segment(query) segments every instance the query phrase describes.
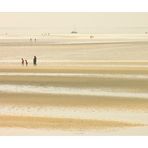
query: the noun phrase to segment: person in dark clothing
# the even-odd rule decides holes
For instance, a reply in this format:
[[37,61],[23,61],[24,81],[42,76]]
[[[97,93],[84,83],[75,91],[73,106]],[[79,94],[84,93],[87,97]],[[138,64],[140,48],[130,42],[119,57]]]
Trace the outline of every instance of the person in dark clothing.
[[34,56],[33,61],[33,65],[37,65],[37,58],[38,57]]
[[23,61],[21,62],[24,67],[24,59],[22,58],[21,60]]

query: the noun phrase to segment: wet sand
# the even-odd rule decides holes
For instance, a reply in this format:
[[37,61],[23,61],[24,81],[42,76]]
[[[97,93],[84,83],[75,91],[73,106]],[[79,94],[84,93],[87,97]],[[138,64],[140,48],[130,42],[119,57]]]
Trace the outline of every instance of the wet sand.
[[144,99],[137,99],[120,97],[114,98],[116,97],[107,97],[85,96],[61,95],[53,95],[35,94],[25,94],[7,93],[2,93],[1,92],[0,97],[1,104],[24,105],[30,105],[34,106],[36,105],[44,107],[45,106],[55,106],[74,107],[86,107],[105,108],[110,108],[130,110],[134,111],[135,110],[148,112],[148,100]]
[[[104,38],[100,37],[90,40],[89,36],[81,37],[69,36],[61,38],[50,37],[42,40],[38,39],[36,43],[32,43],[27,39],[4,39],[0,40],[0,125],[0,135],[148,135],[148,80],[148,47],[147,36],[142,37],[138,35],[135,39],[133,37],[119,35],[114,39],[108,35]],[[38,59],[38,66],[32,66],[32,59],[35,54]],[[29,63],[27,67],[21,65],[21,58],[27,59]]]
[[[9,133],[7,130],[11,131],[11,135],[22,135],[29,134],[29,131],[35,130],[34,134],[43,135],[58,134],[57,130],[61,131],[58,133],[71,135],[76,134],[84,135],[82,134],[106,135],[127,135],[122,131],[127,130],[127,134],[128,135],[136,134],[130,129],[138,128],[145,129],[148,124],[147,116],[148,114],[148,101],[147,96],[148,80],[146,76],[148,75],[148,69],[139,67],[140,68],[116,67],[104,67],[104,68],[88,66],[82,67],[74,67],[42,66],[32,67],[10,66],[6,67],[4,66],[0,66],[0,109],[0,127],[5,130],[1,130],[1,135],[5,135],[5,133]],[[89,89],[93,91],[97,89],[94,95],[84,92]],[[31,91],[34,87],[43,90],[43,92]],[[65,88],[69,88],[70,92],[65,94]],[[132,78],[138,74],[143,76]],[[47,88],[47,93],[44,92],[44,88]],[[26,73],[35,74],[33,76]],[[102,90],[107,92],[102,94]],[[109,77],[105,74],[111,74]],[[103,73],[103,77],[102,76],[98,75]],[[16,131],[11,130],[16,128]],[[129,74],[133,76],[128,77]],[[148,134],[144,132],[143,134]],[[48,74],[50,75],[43,75]]]
[[36,117],[18,116],[0,116],[0,127],[7,127],[30,128],[41,129],[41,128],[49,130],[47,129],[54,129],[71,130],[82,130],[97,129],[101,129],[110,127],[129,127],[144,126],[141,124],[133,124],[124,122],[114,121],[107,121],[95,120],[81,119],[55,118]]

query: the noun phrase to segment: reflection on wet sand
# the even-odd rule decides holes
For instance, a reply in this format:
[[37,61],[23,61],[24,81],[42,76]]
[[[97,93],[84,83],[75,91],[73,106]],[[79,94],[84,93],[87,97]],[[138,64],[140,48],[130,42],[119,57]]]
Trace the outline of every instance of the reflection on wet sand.
[[[86,67],[84,72],[78,72],[79,68],[70,69],[65,67],[62,72],[51,68],[39,66],[35,69],[39,72],[34,72],[34,68],[24,69],[19,67],[15,67],[16,70],[9,71],[9,68],[4,68],[0,73],[1,77],[0,92],[0,120],[1,118],[0,124],[1,128],[7,129],[14,128],[18,129],[22,128],[30,129],[30,131],[34,129],[41,131],[40,134],[45,134],[49,135],[54,132],[58,134],[57,130],[64,131],[58,133],[67,134],[96,134],[94,135],[114,134],[119,131],[123,131],[124,129],[128,129],[127,134],[133,128],[146,128],[148,123],[147,117],[148,107],[147,78],[147,70],[142,69],[140,74],[134,71],[130,71],[126,67],[123,71],[118,71],[118,66],[115,71],[111,68],[106,71],[99,69],[93,70]],[[21,134],[19,129],[18,133],[22,135],[24,130],[23,129]],[[42,132],[45,130],[46,128],[46,132]]]

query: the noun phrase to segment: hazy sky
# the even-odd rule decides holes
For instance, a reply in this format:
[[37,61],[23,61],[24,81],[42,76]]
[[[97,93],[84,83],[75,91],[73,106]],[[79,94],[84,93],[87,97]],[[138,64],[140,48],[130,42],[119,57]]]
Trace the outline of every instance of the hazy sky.
[[6,32],[11,30],[12,31],[19,30],[24,32],[37,31],[43,32],[47,31],[51,33],[68,33],[74,30],[78,31],[80,33],[143,33],[147,31],[148,31],[148,13],[0,13],[0,30],[1,32],[5,31]]

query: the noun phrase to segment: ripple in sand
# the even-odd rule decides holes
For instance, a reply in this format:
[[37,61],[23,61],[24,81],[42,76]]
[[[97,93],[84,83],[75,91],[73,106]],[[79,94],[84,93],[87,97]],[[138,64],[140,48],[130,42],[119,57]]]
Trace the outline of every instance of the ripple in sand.
[[141,93],[143,92],[137,93],[136,91],[134,92],[129,92],[126,90],[119,89],[107,88],[87,88],[69,87],[64,87],[46,86],[41,86],[27,85],[9,84],[0,84],[0,92],[11,93],[26,93],[31,94],[29,93],[42,94],[49,94],[66,95],[71,95],[94,96],[105,96],[120,97],[137,98],[142,98],[147,99],[148,97],[148,93]]
[[41,76],[45,77],[43,76],[56,77],[76,77],[91,78],[111,78],[116,79],[114,78],[119,79],[148,79],[148,75],[146,74],[103,74],[105,73],[101,74],[97,74],[91,73],[92,74],[80,73],[24,73],[8,72],[0,72],[0,76]]

